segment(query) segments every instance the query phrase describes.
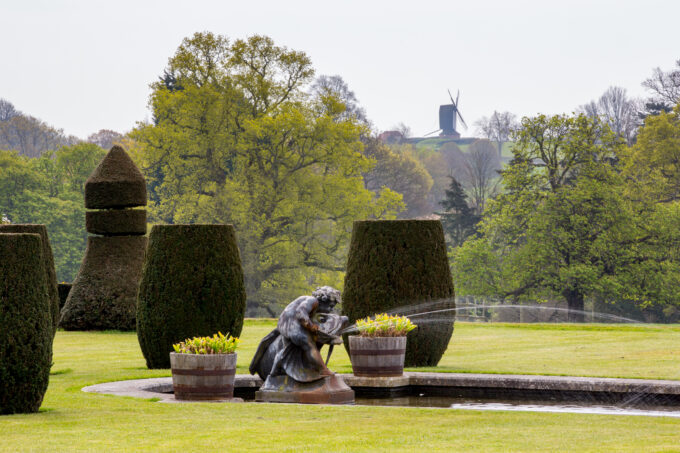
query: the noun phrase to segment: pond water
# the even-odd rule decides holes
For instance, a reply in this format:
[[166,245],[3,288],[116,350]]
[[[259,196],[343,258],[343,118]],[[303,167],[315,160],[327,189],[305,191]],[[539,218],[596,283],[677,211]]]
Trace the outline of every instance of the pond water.
[[378,406],[424,407],[472,410],[497,411],[543,412],[556,413],[568,413],[620,415],[660,416],[680,418],[680,407],[651,405],[647,405],[631,407],[582,403],[570,403],[545,401],[488,399],[475,399],[458,397],[432,396],[420,395],[389,398],[368,398],[356,397],[355,405]]

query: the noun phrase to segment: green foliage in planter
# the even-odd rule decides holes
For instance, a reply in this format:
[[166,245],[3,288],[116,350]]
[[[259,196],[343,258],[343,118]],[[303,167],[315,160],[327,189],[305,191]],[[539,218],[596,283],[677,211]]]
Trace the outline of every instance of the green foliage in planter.
[[374,316],[373,318],[367,317],[356,321],[356,327],[360,336],[369,337],[390,337],[405,336],[418,326],[414,325],[407,316],[391,315],[383,313]]
[[36,234],[20,233],[22,234],[0,234],[0,414],[38,412],[48,385],[52,356],[53,324],[50,312],[50,301],[46,274],[43,269],[43,247],[40,235]]
[[41,235],[43,264],[42,265],[46,273],[49,297],[49,310],[51,318],[53,336],[55,334],[59,323],[60,315],[60,303],[55,268],[54,259],[46,226],[41,224],[2,224],[0,227],[0,233],[32,233]]
[[[342,310],[351,322],[383,312],[410,314],[420,311],[452,310],[428,315],[425,322],[419,322],[419,328],[409,333],[404,366],[436,366],[446,349],[453,332],[453,321],[455,304],[453,283],[450,272],[445,241],[441,222],[434,220],[396,220],[392,221],[354,221],[344,286]],[[348,347],[345,334],[345,346]]]
[[140,345],[149,368],[170,368],[169,353],[173,351],[173,344],[192,337],[210,335],[217,331],[239,337],[243,325],[246,297],[242,268],[233,225],[156,225],[151,230],[138,298],[137,331]]
[[203,337],[195,337],[173,345],[173,348],[176,353],[195,354],[229,354],[234,353],[237,347],[240,342],[239,338],[233,337],[230,335],[225,335],[219,332],[211,337],[207,336]]

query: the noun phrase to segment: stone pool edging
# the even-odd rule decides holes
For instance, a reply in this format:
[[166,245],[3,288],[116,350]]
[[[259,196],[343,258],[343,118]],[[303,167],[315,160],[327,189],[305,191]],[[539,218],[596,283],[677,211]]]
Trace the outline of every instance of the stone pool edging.
[[[519,399],[526,398],[545,398],[567,400],[586,397],[601,401],[619,401],[633,403],[641,400],[654,402],[667,405],[680,406],[680,381],[661,380],[577,377],[561,376],[486,374],[416,372],[405,372],[403,376],[397,377],[375,378],[358,377],[351,374],[338,374],[359,396],[374,396],[379,397],[406,396],[423,392],[431,394],[465,396],[475,397],[496,396]],[[111,382],[84,387],[84,392],[143,398],[157,398],[162,402],[177,402],[172,393],[172,377]],[[235,396],[249,398],[262,384],[260,377],[240,374],[235,377]],[[236,397],[233,402],[241,399]]]

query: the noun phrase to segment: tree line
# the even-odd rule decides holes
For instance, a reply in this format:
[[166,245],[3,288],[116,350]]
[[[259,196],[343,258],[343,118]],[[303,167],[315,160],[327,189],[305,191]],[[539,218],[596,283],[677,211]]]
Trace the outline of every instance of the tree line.
[[[60,280],[74,279],[85,246],[83,183],[111,144],[122,142],[147,178],[149,223],[230,223],[236,226],[246,277],[249,315],[272,315],[291,298],[319,284],[342,285],[347,244],[354,219],[411,218],[439,214],[447,231],[458,294],[469,294],[517,301],[557,297],[568,301],[575,321],[585,300],[661,307],[669,313],[678,302],[677,237],[672,227],[677,213],[675,155],[678,151],[678,113],[661,94],[671,91],[675,72],[656,71],[648,83],[662,93],[647,103],[649,113],[638,118],[636,128],[621,127],[609,113],[633,111],[611,106],[625,104],[625,93],[615,92],[582,108],[580,114],[517,119],[507,112],[497,112],[477,123],[483,138],[463,147],[451,141],[435,148],[404,143],[388,145],[379,140],[355,95],[339,76],[318,76],[306,54],[280,46],[264,35],[235,40],[205,32],[184,39],[151,89],[149,104],[153,117],[124,136],[105,129],[78,143],[54,141],[38,153],[5,139],[0,150],[0,211],[4,221],[48,224]],[[4,100],[0,105],[4,130],[15,130],[14,118],[25,116]],[[504,141],[512,142],[512,159],[506,163],[501,153]],[[50,128],[39,121],[36,136]]]

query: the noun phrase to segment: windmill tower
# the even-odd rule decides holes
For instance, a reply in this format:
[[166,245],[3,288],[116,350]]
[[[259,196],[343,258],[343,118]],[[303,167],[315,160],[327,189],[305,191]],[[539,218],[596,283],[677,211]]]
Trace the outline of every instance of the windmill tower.
[[439,114],[439,125],[441,132],[439,135],[445,137],[460,138],[460,133],[456,131],[457,119],[459,119],[464,128],[467,129],[467,126],[458,108],[459,91],[457,92],[457,96],[455,102],[449,90],[447,90],[452,102],[452,104],[440,105]]

